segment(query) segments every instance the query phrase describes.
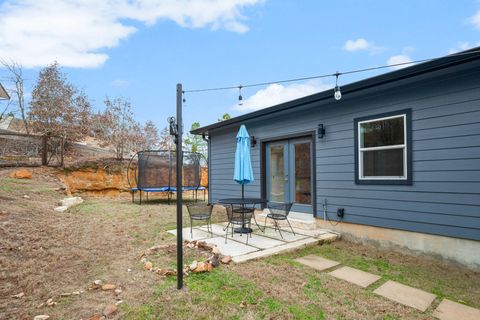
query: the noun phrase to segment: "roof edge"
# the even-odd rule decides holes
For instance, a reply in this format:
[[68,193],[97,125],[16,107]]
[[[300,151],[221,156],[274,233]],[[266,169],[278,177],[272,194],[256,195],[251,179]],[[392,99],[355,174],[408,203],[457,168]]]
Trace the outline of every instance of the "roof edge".
[[[443,69],[471,61],[480,59],[480,46],[451,55],[449,55],[425,62],[417,64],[404,68],[361,80],[348,84],[342,86],[342,93],[346,94],[361,91],[373,87],[417,76],[437,70]],[[190,133],[198,135],[204,134],[208,134],[210,129],[211,130],[235,124],[240,122],[294,108],[298,106],[323,100],[333,97],[332,89],[328,89],[321,92],[289,101],[262,109],[241,115],[230,119],[215,123],[190,131]],[[470,51],[472,54],[468,54]]]

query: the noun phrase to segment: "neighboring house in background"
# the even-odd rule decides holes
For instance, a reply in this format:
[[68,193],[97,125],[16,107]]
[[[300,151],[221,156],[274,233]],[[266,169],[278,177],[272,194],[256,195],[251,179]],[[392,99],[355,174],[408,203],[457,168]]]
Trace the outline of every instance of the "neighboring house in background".
[[3,99],[9,100],[10,98],[10,97],[5,89],[0,82],[0,100]]
[[480,47],[458,55],[448,56],[346,85],[341,87],[343,98],[339,101],[334,100],[332,89],[193,130],[193,134],[203,134],[209,137],[209,200],[213,203],[221,198],[240,196],[240,187],[232,179],[234,166],[235,136],[240,125],[244,123],[256,142],[251,150],[255,181],[245,188],[247,197],[262,197],[271,201],[294,202],[292,217],[315,225],[340,231],[343,236],[437,254],[471,266],[480,267]]

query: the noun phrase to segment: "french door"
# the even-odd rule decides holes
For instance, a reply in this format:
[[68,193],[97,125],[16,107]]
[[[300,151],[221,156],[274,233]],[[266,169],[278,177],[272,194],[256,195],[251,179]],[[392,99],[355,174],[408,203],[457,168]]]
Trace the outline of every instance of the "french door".
[[312,143],[311,138],[301,138],[271,142],[266,145],[266,186],[267,200],[271,202],[293,202],[292,211],[312,213],[313,189],[313,160]]

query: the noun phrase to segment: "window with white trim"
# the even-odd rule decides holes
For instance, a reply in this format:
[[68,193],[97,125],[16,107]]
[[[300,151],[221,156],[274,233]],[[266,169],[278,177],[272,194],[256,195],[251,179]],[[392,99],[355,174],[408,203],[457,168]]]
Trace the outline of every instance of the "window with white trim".
[[393,115],[377,116],[356,120],[357,140],[355,144],[357,149],[356,155],[357,175],[356,179],[357,183],[361,183],[368,182],[373,183],[377,182],[392,183],[410,180],[408,176],[409,168],[408,154],[409,150],[408,141],[408,124],[407,112],[403,113],[398,113]]

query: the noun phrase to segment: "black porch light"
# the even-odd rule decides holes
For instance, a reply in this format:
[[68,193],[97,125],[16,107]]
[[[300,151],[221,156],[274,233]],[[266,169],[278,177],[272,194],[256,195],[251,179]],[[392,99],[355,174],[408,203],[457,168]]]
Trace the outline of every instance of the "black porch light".
[[319,140],[320,139],[322,139],[325,135],[326,132],[323,124],[318,124],[317,132]]

